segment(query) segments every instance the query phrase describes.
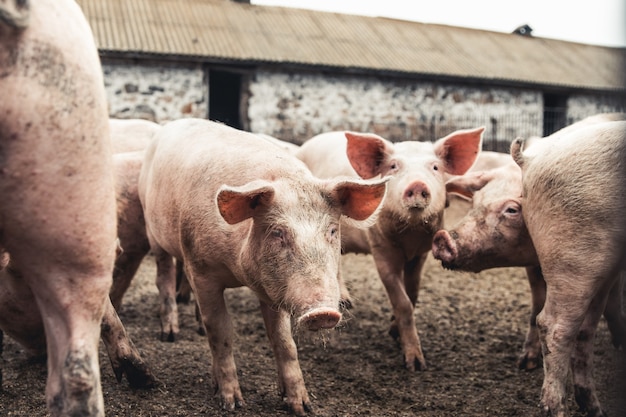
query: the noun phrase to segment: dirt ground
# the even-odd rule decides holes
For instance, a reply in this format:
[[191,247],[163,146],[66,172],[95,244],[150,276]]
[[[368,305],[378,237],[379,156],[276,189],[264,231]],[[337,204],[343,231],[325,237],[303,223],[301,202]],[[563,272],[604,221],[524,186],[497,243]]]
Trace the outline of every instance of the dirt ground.
[[[493,270],[475,274],[446,271],[430,257],[424,272],[419,303],[415,311],[418,329],[428,364],[428,370],[411,373],[403,369],[400,349],[388,334],[390,306],[374,267],[371,256],[347,255],[343,257],[344,276],[356,303],[339,328],[320,334],[299,334],[296,339],[305,380],[317,416],[532,416],[537,409],[543,374],[542,369],[532,372],[518,371],[515,363],[525,336],[530,308],[530,296],[523,270],[514,268]],[[120,316],[133,340],[160,380],[160,387],[147,391],[131,391],[126,381],[116,382],[103,349],[100,354],[105,405],[108,416],[274,416],[287,415],[277,391],[275,366],[255,296],[246,288],[227,291],[227,299],[236,330],[236,358],[240,381],[247,406],[235,413],[221,411],[211,385],[209,348],[205,338],[197,334],[193,305],[181,305],[181,338],[174,343],[158,341],[159,326],[154,258],[147,257],[126,296]],[[4,379],[0,399],[0,416],[46,416],[44,393],[46,373],[45,364],[29,361],[21,347],[7,337],[4,350]],[[606,323],[602,320],[595,343],[596,382],[600,400],[611,417],[626,417],[626,373],[622,354],[611,345]]]

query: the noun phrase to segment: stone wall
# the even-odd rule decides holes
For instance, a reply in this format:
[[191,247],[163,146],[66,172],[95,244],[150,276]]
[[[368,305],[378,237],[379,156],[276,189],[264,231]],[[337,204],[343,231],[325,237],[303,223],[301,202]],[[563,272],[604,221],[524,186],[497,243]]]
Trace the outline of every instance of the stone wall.
[[142,118],[158,122],[164,122],[186,117],[194,117],[205,118],[208,114],[208,85],[205,78],[205,73],[201,65],[182,66],[177,64],[118,62],[103,62],[105,86],[109,105],[109,114],[115,118]]
[[250,84],[250,97],[248,103],[249,127],[251,131],[268,134],[282,139],[300,143],[318,133],[331,130],[349,130],[373,132],[392,140],[433,140],[461,128],[469,128],[483,125],[488,127],[484,138],[495,141],[509,141],[518,136],[541,135],[542,95],[540,91],[482,87],[469,87],[461,85],[368,77],[362,77],[300,73],[294,74],[258,72]]
[[[263,133],[298,144],[319,133],[335,130],[350,130],[376,133],[393,141],[406,140],[435,140],[458,129],[485,126],[484,149],[508,151],[510,141],[517,137],[541,136],[543,129],[543,93],[539,90],[456,84],[451,82],[438,82],[351,75],[339,75],[317,72],[282,72],[278,69],[253,71],[243,78],[242,105],[244,129],[257,133]],[[138,63],[130,61],[103,61],[106,89],[111,117],[120,118],[146,118],[160,123],[185,117],[209,117],[208,70],[199,64],[184,65],[142,61]],[[605,97],[580,93],[570,95],[567,102],[566,123],[572,123],[595,113],[624,110],[626,106],[625,98]]]

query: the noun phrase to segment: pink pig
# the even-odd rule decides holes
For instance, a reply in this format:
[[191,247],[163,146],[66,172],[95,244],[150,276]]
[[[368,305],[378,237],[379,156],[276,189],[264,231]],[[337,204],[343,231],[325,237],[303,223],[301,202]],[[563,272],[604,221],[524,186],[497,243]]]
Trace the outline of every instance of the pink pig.
[[332,132],[319,135],[304,143],[296,155],[307,164],[313,173],[322,178],[331,178],[341,176],[371,178],[380,175],[390,177],[387,195],[376,223],[368,229],[355,229],[348,224],[342,225],[342,248],[344,252],[371,253],[393,308],[393,321],[390,334],[401,342],[405,366],[410,370],[425,369],[426,365],[415,323],[413,312],[418,296],[421,271],[431,246],[432,237],[441,227],[446,200],[445,183],[446,175],[462,175],[472,166],[481,148],[483,127],[475,129],[457,131],[433,143],[412,141],[392,143],[374,134],[346,132]]
[[567,416],[566,385],[570,371],[573,376],[575,398],[580,408],[592,417],[604,416],[593,382],[593,340],[598,322],[605,308],[610,291],[618,283],[620,270],[626,267],[626,198],[626,121],[615,121],[590,125],[547,140],[539,140],[522,153],[523,142],[517,139],[511,146],[512,157],[522,168],[523,188],[522,192],[523,216],[536,251],[546,284],[546,296],[544,308],[537,316],[537,324],[541,336],[544,365],[544,379],[540,404],[543,416]]
[[25,283],[30,289],[43,318],[48,356],[48,375],[46,387],[47,406],[52,416],[104,415],[98,352],[100,326],[106,306],[116,248],[116,220],[106,99],[101,66],[91,30],[78,5],[72,0],[52,0],[28,1],[6,0],[0,3],[0,132],[0,245],[10,253],[12,262],[22,275]]
[[[543,307],[545,299],[545,284],[535,249],[523,219],[521,203],[522,185],[522,174],[519,167],[508,154],[501,154],[509,160],[500,167],[478,171],[473,171],[450,180],[446,185],[448,192],[471,199],[471,208],[459,222],[448,229],[438,231],[434,236],[432,251],[435,258],[441,260],[444,267],[449,269],[476,272],[491,268],[520,266],[525,267],[531,290],[532,306],[529,327],[521,356],[518,361],[518,366],[522,369],[531,370],[537,368],[541,361],[541,349],[539,335],[536,324],[536,317]],[[613,344],[618,347],[626,342],[626,322],[621,313],[621,290],[619,284],[612,290],[604,313],[613,337]],[[456,209],[452,206],[459,203],[455,201],[449,209]]]
[[344,216],[364,225],[377,211],[386,191],[386,179],[369,181],[345,179],[323,180],[315,178],[303,164],[281,147],[268,145],[267,141],[253,134],[237,130],[218,123],[197,119],[182,119],[165,125],[147,150],[139,182],[139,195],[143,205],[149,239],[166,281],[175,282],[172,256],[184,262],[185,271],[197,299],[212,354],[213,382],[225,409],[231,410],[244,404],[237,376],[233,353],[232,327],[223,296],[225,288],[247,286],[253,290],[261,302],[261,309],[278,368],[279,388],[289,408],[297,414],[304,414],[310,405],[290,328],[290,316],[294,317],[297,327],[315,330],[335,327],[341,318],[337,277],[340,255],[340,218]]

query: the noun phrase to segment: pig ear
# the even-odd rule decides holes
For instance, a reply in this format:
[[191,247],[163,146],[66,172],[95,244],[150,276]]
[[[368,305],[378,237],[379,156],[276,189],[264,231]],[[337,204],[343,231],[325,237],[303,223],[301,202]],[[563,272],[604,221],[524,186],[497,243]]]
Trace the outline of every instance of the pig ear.
[[454,178],[446,182],[446,193],[454,193],[470,199],[473,197],[473,193],[483,188],[493,177],[487,172],[482,171],[480,172],[475,172]]
[[[377,213],[381,206],[386,193],[386,184],[390,177],[368,181],[361,181],[343,180],[337,183],[334,188],[332,194],[340,206],[342,215],[359,222],[369,220],[368,225],[374,221]],[[353,224],[358,227],[360,224]]]
[[436,155],[444,162],[444,168],[447,173],[454,175],[462,175],[470,169],[474,163],[482,146],[482,137],[485,127],[480,127],[475,129],[461,130],[456,131],[445,137],[435,142],[434,146]]
[[384,160],[389,152],[389,146],[388,141],[378,135],[365,133],[345,132],[346,140],[347,138],[346,153],[351,165],[359,176],[364,179],[372,178],[380,174],[380,169]]
[[232,224],[238,223],[251,217],[260,210],[267,207],[272,201],[274,194],[274,189],[271,184],[265,181],[254,181],[245,185],[238,187],[231,187],[224,185],[219,189],[217,196],[217,205],[221,215],[227,223]]

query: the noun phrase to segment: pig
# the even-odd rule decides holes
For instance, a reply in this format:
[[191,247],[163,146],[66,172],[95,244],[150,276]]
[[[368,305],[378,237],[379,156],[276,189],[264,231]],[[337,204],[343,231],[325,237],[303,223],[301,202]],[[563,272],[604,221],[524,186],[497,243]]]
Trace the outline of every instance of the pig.
[[144,150],[147,146],[154,135],[160,128],[159,124],[143,119],[118,119],[110,118],[109,123],[110,133],[112,144],[114,154]]
[[[432,252],[435,258],[440,260],[445,268],[474,272],[497,267],[525,267],[531,290],[532,304],[529,327],[522,352],[517,362],[520,369],[531,370],[536,369],[541,364],[541,349],[539,336],[536,324],[536,317],[543,307],[545,298],[545,284],[535,249],[523,219],[521,206],[522,180],[521,170],[509,155],[502,154],[507,160],[500,159],[500,167],[477,162],[469,173],[450,179],[445,186],[451,195],[459,195],[471,200],[471,210],[449,230],[439,230],[433,240]],[[613,345],[618,348],[626,343],[626,320],[621,312],[622,301],[621,280],[611,290],[604,314],[611,333]],[[550,139],[592,124],[615,120],[626,120],[626,113],[609,113],[591,116],[568,126],[545,138],[533,138],[531,142]]]
[[[536,317],[543,307],[545,296],[545,284],[534,246],[522,217],[521,197],[522,187],[522,175],[519,166],[507,155],[509,162],[500,167],[483,171],[475,171],[449,180],[446,185],[447,191],[471,199],[471,210],[451,228],[438,231],[433,239],[432,252],[434,257],[442,262],[443,266],[448,269],[475,272],[498,267],[524,267],[529,281],[532,303],[529,327],[523,347],[523,351],[517,362],[519,368],[530,371],[541,365],[541,349],[538,331],[536,325]],[[605,313],[614,346],[619,347],[626,342],[626,319],[621,315],[622,296],[618,283],[610,294]]]
[[245,404],[238,382],[233,354],[232,326],[223,295],[224,289],[245,286],[250,287],[260,300],[261,310],[278,369],[278,386],[288,407],[296,414],[303,415],[311,406],[297,358],[297,350],[291,334],[290,317],[294,318],[297,329],[319,330],[333,328],[341,319],[337,276],[340,254],[340,218],[345,217],[365,227],[377,213],[386,191],[386,178],[367,181],[348,179],[322,180],[315,178],[301,161],[279,147],[268,148],[266,141],[255,135],[214,122],[193,118],[174,121],[165,125],[148,148],[139,179],[139,195],[143,207],[150,244],[169,282],[175,281],[171,258],[183,260],[185,272],[197,300],[211,350],[213,383],[224,409],[232,410]]
[[590,417],[606,416],[596,395],[592,373],[593,363],[593,340],[597,325],[612,287],[618,282],[620,270],[626,269],[626,217],[622,215],[626,209],[626,121],[614,121],[590,125],[545,141],[538,141],[523,152],[523,140],[517,139],[512,143],[511,154],[522,170],[522,185],[523,217],[536,251],[546,285],[546,297],[544,307],[536,318],[541,338],[544,365],[544,379],[541,394],[540,407],[542,415],[562,417],[567,415],[566,385],[570,371],[573,377],[574,395],[579,408]]
[[379,216],[372,228],[356,229],[348,224],[342,225],[342,249],[344,253],[371,253],[393,308],[393,314],[390,334],[401,342],[405,366],[408,370],[427,369],[418,334],[413,313],[417,301],[422,268],[430,250],[432,237],[441,227],[446,200],[444,181],[447,175],[461,175],[471,167],[480,151],[484,127],[474,129],[459,130],[433,143],[427,142],[407,141],[394,144],[375,134],[351,132],[327,132],[311,138],[302,145],[296,154],[310,168],[314,175],[324,178],[343,176],[368,179],[381,175],[390,177],[389,189]]
[[78,5],[73,0],[42,0],[34,2],[7,0],[0,2],[0,158],[0,245],[10,253],[11,261],[23,276],[23,281],[30,289],[43,318],[46,339],[47,361],[46,402],[51,416],[104,416],[104,410],[98,354],[100,328],[112,279],[112,271],[116,248],[116,215],[107,109],[102,70],[92,33]]
[[138,194],[138,181],[145,153],[142,149],[138,151],[113,154],[113,165],[116,191],[117,225],[118,235],[121,251],[116,258],[113,273],[113,283],[109,294],[112,304],[117,311],[121,308],[122,299],[142,261],[150,250],[150,246],[146,231],[143,210]]
[[[10,264],[10,255],[5,251],[0,250],[2,261],[0,265],[0,329],[24,347],[28,355],[35,358],[46,357],[46,340],[43,320],[32,290],[28,285],[24,276]],[[151,388],[157,385],[157,380],[133,344],[110,301],[106,304],[101,326],[101,336],[110,359],[113,371],[119,383],[125,374],[131,388]]]

